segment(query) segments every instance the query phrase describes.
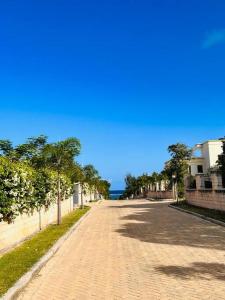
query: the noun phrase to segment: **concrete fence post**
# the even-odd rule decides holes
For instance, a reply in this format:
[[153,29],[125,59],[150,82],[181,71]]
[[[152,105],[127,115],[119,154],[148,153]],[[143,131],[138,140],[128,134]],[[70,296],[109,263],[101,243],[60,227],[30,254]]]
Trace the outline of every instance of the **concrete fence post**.
[[213,190],[222,189],[222,176],[219,174],[213,173],[215,174],[211,174],[210,179],[211,177],[212,184],[212,188]]
[[195,177],[196,181],[196,190],[200,190],[202,187],[202,183],[201,176],[200,175],[196,175]]

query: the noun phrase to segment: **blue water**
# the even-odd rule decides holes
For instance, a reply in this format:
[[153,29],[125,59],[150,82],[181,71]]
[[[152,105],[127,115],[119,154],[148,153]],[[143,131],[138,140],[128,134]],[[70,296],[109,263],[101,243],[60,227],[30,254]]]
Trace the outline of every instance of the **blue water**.
[[113,200],[119,199],[119,198],[123,193],[125,191],[121,190],[113,190],[111,191],[110,192],[110,199]]

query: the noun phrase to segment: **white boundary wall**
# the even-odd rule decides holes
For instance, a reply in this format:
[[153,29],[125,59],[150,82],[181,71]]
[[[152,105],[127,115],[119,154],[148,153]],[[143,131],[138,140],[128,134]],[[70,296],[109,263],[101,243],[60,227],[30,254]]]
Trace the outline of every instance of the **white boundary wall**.
[[82,187],[80,183],[79,182],[74,185],[74,196],[73,203],[74,201],[74,206],[80,206],[82,203],[82,196],[83,198],[83,203],[84,205],[90,203],[88,202],[98,200],[102,199],[101,195],[96,192],[92,191],[91,193],[88,187],[88,184],[85,184],[85,186],[82,190]]
[[[15,219],[14,223],[10,224],[4,222],[0,222],[0,254],[6,251],[10,248],[14,246],[30,236],[44,228],[49,224],[57,222],[57,203],[51,205],[48,210],[42,209],[40,213],[36,211],[31,215],[26,215],[26,214],[19,216]],[[62,208],[62,216],[66,215],[73,210],[73,195],[70,198],[61,202]]]

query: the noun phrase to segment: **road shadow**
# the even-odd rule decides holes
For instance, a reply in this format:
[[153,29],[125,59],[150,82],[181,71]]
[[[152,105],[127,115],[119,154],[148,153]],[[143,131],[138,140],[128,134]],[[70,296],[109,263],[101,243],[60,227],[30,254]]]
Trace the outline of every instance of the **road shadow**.
[[116,232],[120,233],[123,236],[139,240],[148,243],[152,243],[177,245],[215,249],[221,250],[225,250],[225,228],[197,218],[185,213],[183,213],[172,208],[168,208],[168,203],[150,203],[141,201],[140,203],[132,203],[121,205],[121,204],[110,206],[113,209],[124,209],[124,217],[120,217],[122,221],[126,221]]
[[163,266],[165,265],[155,267],[156,271],[171,277],[178,278],[184,280],[188,280],[196,278],[204,280],[210,280],[215,279],[223,281],[225,281],[225,264],[219,263],[213,263],[195,262],[190,265],[190,267],[178,266]]

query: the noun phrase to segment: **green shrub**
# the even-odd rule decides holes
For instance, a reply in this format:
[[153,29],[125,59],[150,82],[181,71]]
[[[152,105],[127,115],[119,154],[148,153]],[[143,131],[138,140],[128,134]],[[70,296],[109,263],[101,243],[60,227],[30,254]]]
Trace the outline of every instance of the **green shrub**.
[[[0,221],[4,221],[11,223],[18,215],[23,213],[30,214],[36,209],[37,210],[43,207],[48,208],[51,204],[51,203],[56,201],[57,193],[57,173],[48,169],[40,170],[36,170],[24,162],[14,162],[5,157],[0,157]],[[62,200],[68,198],[72,193],[72,186],[70,181],[66,176],[62,175],[61,178],[61,190]]]

